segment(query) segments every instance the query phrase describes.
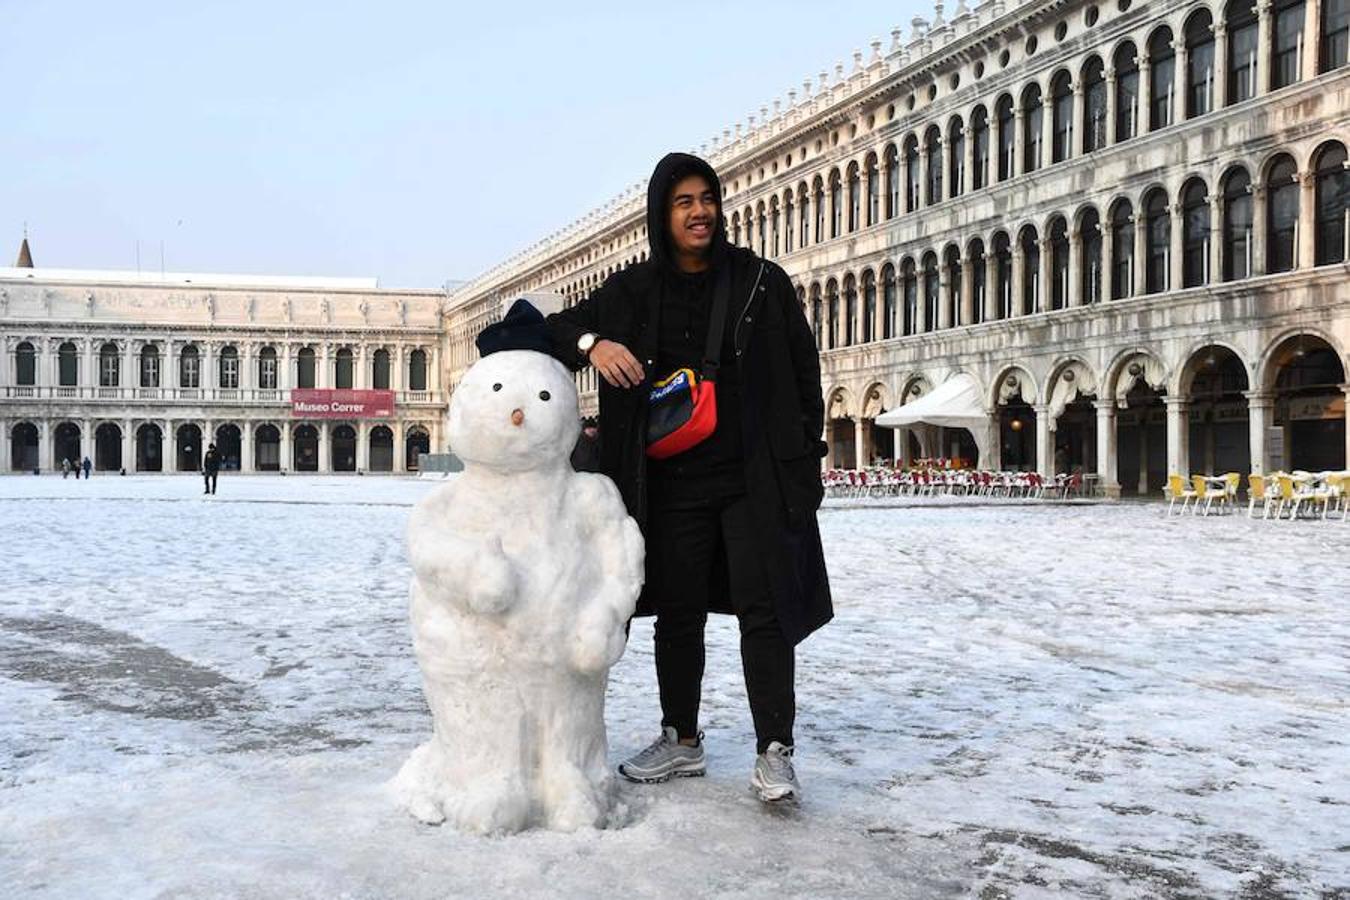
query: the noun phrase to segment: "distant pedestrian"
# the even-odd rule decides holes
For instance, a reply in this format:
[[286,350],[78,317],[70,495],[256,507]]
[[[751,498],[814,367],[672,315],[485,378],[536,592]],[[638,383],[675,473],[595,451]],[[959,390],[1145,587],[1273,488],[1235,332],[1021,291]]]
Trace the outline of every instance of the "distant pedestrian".
[[85,480],[89,479],[92,466],[91,460],[87,456],[83,458],[82,466]]
[[61,466],[64,481],[69,476],[71,469],[71,464],[69,458],[63,458]]
[[211,443],[203,459],[203,471],[205,482],[205,493],[213,495],[216,491],[216,487],[220,465],[220,456],[215,445]]

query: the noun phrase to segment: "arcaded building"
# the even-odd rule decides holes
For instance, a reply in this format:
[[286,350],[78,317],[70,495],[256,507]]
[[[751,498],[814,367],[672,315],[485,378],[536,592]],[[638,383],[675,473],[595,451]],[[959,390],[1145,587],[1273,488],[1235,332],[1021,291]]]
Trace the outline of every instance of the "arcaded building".
[[[911,30],[800,86],[702,148],[722,175],[731,238],[782,265],[793,279],[820,348],[831,465],[853,467],[879,459],[949,456],[992,468],[1092,473],[1109,494],[1155,492],[1169,473],[1346,468],[1350,314],[1347,144],[1350,140],[1350,0],[1191,2],[995,0],[912,23]],[[640,185],[451,294],[446,325],[449,385],[473,359],[472,336],[511,295],[556,290],[575,303],[617,269],[645,258],[644,187]],[[918,425],[894,431],[873,424],[881,413],[924,397],[955,377],[973,386],[978,420],[970,429]],[[594,404],[594,373],[583,373],[584,402]]]
[[70,271],[32,268],[26,240],[17,267],[0,270],[0,440],[0,472],[50,471],[87,458],[99,472],[191,472],[199,470],[205,445],[215,443],[226,469],[247,472],[403,472],[417,469],[419,456],[441,446],[445,401],[440,375],[442,292],[377,289],[374,280]]

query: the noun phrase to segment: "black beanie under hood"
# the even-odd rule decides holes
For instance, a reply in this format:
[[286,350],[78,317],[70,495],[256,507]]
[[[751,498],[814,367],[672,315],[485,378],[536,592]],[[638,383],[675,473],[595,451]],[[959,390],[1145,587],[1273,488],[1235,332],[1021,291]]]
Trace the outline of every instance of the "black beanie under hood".
[[669,215],[669,192],[678,181],[692,174],[701,175],[707,180],[718,202],[718,214],[710,249],[713,262],[721,259],[727,247],[726,226],[723,210],[723,196],[721,182],[712,166],[701,158],[685,153],[676,152],[668,154],[658,162],[649,180],[646,215],[650,257],[661,268],[671,270],[676,269],[668,231]]

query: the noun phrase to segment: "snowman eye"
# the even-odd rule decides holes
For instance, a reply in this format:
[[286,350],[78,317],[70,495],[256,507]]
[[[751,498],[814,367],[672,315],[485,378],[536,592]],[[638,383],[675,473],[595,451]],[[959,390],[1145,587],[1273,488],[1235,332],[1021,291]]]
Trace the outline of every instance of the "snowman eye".
[[546,390],[539,392],[539,398],[543,401],[548,401],[551,397],[550,393]]
[[499,391],[503,388],[501,383],[494,383],[491,389],[495,392]]

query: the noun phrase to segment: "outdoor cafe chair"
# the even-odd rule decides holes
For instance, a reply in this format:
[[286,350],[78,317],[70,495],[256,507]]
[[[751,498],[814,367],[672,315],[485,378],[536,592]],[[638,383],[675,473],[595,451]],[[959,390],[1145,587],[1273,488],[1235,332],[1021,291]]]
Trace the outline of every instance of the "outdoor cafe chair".
[[1198,475],[1192,475],[1192,492],[1194,496],[1194,504],[1192,508],[1192,516],[1199,514],[1200,504],[1204,502],[1204,515],[1209,516],[1214,500],[1219,499],[1221,507],[1226,497],[1226,489],[1212,488],[1204,476]]
[[1165,491],[1170,500],[1166,515],[1171,515],[1175,504],[1178,499],[1182,499],[1182,506],[1179,514],[1184,513],[1190,501],[1197,498],[1197,494],[1192,490],[1186,489],[1184,480],[1179,474],[1173,473],[1168,475],[1168,482]]
[[1267,493],[1267,478],[1255,473],[1248,475],[1249,489],[1249,503],[1248,514],[1249,518],[1254,518],[1255,509],[1258,502],[1262,505],[1263,519],[1268,518],[1274,499]]

